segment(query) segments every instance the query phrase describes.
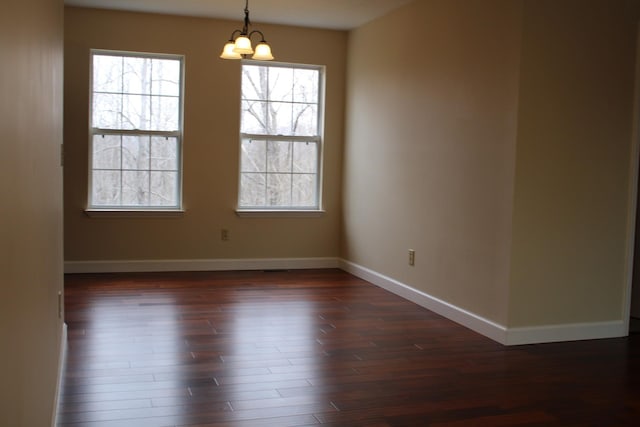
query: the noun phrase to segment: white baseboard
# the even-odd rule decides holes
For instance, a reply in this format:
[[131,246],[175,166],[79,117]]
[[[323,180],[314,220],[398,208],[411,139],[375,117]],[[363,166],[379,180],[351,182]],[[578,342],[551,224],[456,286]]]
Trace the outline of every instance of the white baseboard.
[[62,384],[62,380],[64,373],[64,367],[66,355],[67,343],[67,324],[63,323],[62,327],[60,343],[59,358],[57,380],[55,393],[54,398],[54,402],[52,418],[52,423],[51,427],[56,427],[57,425],[59,401],[61,390]]
[[187,259],[173,260],[129,260],[85,261],[66,261],[64,267],[65,273],[104,273],[127,272],[156,272],[179,271],[216,271],[249,270],[294,269],[339,268],[339,262],[337,258],[328,257],[324,258],[300,258],[246,259],[199,259],[191,260]]
[[628,327],[625,321],[620,320],[618,321],[609,321],[586,323],[562,324],[531,327],[524,327],[508,328],[507,333],[506,345],[516,345],[542,343],[583,340],[623,337],[628,335]]
[[503,326],[420,291],[415,289],[396,280],[354,263],[344,260],[340,260],[340,268],[352,274],[376,285],[423,307],[500,343],[506,344],[506,328]]
[[339,268],[421,306],[504,345],[514,345],[620,337],[628,334],[628,324],[622,320],[585,323],[565,324],[510,328],[499,324],[425,293],[384,275],[346,260],[331,257],[321,258],[224,259],[172,260],[122,260],[100,261],[65,261],[65,273],[157,272],[178,271],[214,271],[292,269]]
[[516,345],[594,339],[610,338],[626,336],[628,332],[627,324],[623,320],[586,323],[548,325],[529,327],[508,328],[420,291],[396,280],[354,263],[341,259],[339,267],[352,274],[391,292],[415,303],[444,317],[496,341],[505,345]]

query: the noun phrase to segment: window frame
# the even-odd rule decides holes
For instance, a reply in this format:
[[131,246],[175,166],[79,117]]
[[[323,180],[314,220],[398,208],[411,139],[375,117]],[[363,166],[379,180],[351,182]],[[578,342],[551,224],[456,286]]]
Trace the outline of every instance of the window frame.
[[[325,104],[326,72],[326,67],[322,65],[305,64],[269,61],[270,62],[242,59],[240,70],[240,122],[238,150],[239,154],[238,165],[238,185],[236,214],[241,217],[318,217],[323,215],[323,168],[324,146]],[[242,116],[243,112],[242,81],[244,65],[267,67],[271,68],[302,69],[318,71],[317,126],[317,135],[309,136],[246,133],[242,132]],[[240,206],[240,199],[242,188],[242,143],[247,139],[266,141],[313,142],[317,148],[315,193],[316,191],[316,203],[312,206]]]
[[[130,51],[98,49],[90,49],[89,62],[89,115],[88,120],[89,124],[88,165],[87,205],[84,212],[91,217],[136,217],[159,216],[173,217],[179,216],[184,212],[182,196],[183,172],[183,146],[184,124],[185,56],[178,54],[156,53]],[[106,56],[177,60],[180,65],[180,77],[178,104],[178,129],[170,131],[154,130],[101,128],[94,127],[93,121],[94,79],[94,59],[96,55]],[[93,137],[101,135],[165,137],[176,139],[176,204],[163,206],[159,205],[94,205],[93,200],[93,177],[94,173],[93,160]],[[120,171],[126,170],[121,168]]]

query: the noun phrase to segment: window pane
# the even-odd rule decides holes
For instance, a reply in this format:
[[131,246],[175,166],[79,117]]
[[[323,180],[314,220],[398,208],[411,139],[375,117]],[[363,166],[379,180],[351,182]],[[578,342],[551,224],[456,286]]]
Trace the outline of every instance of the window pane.
[[102,55],[94,55],[93,64],[93,90],[99,92],[111,92],[120,93],[122,89],[122,57],[118,56]]
[[141,206],[148,205],[149,199],[149,171],[123,171],[122,176],[123,183],[122,196],[122,204],[126,206]]
[[316,173],[318,160],[317,153],[317,144],[312,142],[294,142],[293,157],[293,172],[300,173]]
[[287,136],[292,135],[292,110],[293,104],[289,103],[276,102],[272,103],[269,103],[268,116],[269,124],[268,133],[274,135],[285,135]]
[[177,206],[177,185],[178,177],[177,172],[165,172],[151,171],[151,184],[150,205],[155,206]]
[[316,175],[312,174],[297,174],[293,176],[292,195],[293,205],[298,206],[312,207],[316,205],[317,196],[316,195]]
[[285,141],[268,141],[267,146],[267,172],[291,172],[292,164],[292,143]]
[[317,70],[301,69],[296,69],[294,75],[293,102],[312,103],[318,103],[319,78],[319,73]]
[[264,100],[268,99],[267,92],[268,92],[267,77],[268,68],[259,66],[247,65],[243,66],[242,81],[242,100]]
[[149,96],[135,95],[122,95],[122,118],[121,129],[152,130],[150,117],[151,113],[151,100]]
[[124,57],[123,59],[123,93],[132,94],[150,94],[151,72],[151,58],[131,57]]
[[266,171],[266,141],[244,139],[241,144],[241,172],[262,172]]
[[92,201],[93,205],[104,206],[115,206],[120,204],[120,191],[121,187],[120,176],[120,171],[99,171],[93,171],[92,182]]
[[113,129],[174,131],[180,129],[180,97],[181,85],[180,80],[181,64],[180,60],[147,58],[122,56],[94,55],[94,82],[92,127]]
[[269,70],[269,100],[274,101],[281,101],[289,103],[293,101],[293,79],[294,71],[292,68],[270,67]]
[[260,206],[265,206],[266,202],[266,174],[248,173],[241,173],[241,179],[240,206],[249,206],[253,207]]
[[122,136],[122,168],[130,170],[148,170],[150,166],[149,147],[149,142],[150,138],[147,136]]
[[[114,152],[118,152],[117,157],[122,157],[122,165],[123,171],[110,171],[94,170],[102,164],[94,163],[93,178],[92,205],[125,206],[178,206],[178,145],[177,138],[173,138],[142,136],[118,136],[106,135],[103,142],[102,136],[98,135],[94,137],[94,152],[103,153],[106,160],[101,160],[105,167],[115,165]],[[155,169],[166,169],[166,171],[149,171],[151,163]],[[153,160],[149,155],[150,148],[153,153]],[[120,151],[120,138],[122,138],[122,148]],[[119,159],[116,167],[121,168]]]
[[154,95],[163,95],[179,97],[180,93],[180,61],[169,59],[153,59],[152,64],[152,71],[151,94]]
[[318,134],[317,113],[317,106],[314,104],[293,104],[293,116],[292,135],[311,136]]
[[170,131],[179,130],[179,98],[175,97],[159,96],[155,96],[151,98],[150,125],[149,129],[157,130]]
[[241,124],[241,132],[253,134],[267,134],[267,116],[268,104],[264,102],[248,101],[242,101]]
[[153,170],[163,170],[178,171],[178,149],[177,138],[155,137],[151,137],[151,151],[150,168]]
[[97,128],[110,129],[117,129],[121,127],[122,95],[118,94],[114,94],[94,93],[93,98],[93,103],[92,126]]
[[120,135],[94,135],[92,144],[93,148],[93,154],[92,165],[94,169],[119,169],[121,166],[121,158]]
[[288,207],[292,206],[291,193],[291,182],[292,176],[289,174],[267,174],[267,205],[272,206]]

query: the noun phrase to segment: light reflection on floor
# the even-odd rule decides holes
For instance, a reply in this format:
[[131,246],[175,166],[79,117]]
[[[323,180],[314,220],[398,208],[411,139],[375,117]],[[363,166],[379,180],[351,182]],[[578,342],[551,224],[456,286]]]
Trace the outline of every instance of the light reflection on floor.
[[[182,362],[177,348],[184,347],[183,354],[187,354],[181,323],[177,321],[180,317],[175,297],[151,289],[133,300],[123,300],[120,296],[109,293],[98,294],[92,299],[90,308],[85,311],[87,318],[80,319],[81,329],[69,329],[67,357],[76,358],[74,376],[65,378],[65,382],[83,383],[82,394],[61,397],[67,401],[83,401],[83,411],[88,412],[87,422],[105,420],[113,415],[107,412],[118,409],[134,417],[136,410],[148,410],[154,406],[154,400],[161,396],[165,405],[179,407],[190,397],[188,388],[174,372]],[[82,340],[73,339],[78,335],[82,336]],[[75,324],[74,319],[69,319],[70,323]],[[85,375],[91,379],[85,381]]]
[[[318,392],[318,386],[324,383],[324,375],[341,359],[329,357],[325,348],[327,332],[340,339],[327,316],[337,320],[349,309],[331,296],[319,296],[301,289],[280,288],[268,283],[245,283],[220,292],[213,283],[202,283],[188,288],[162,289],[163,283],[143,282],[130,285],[134,291],[126,291],[126,295],[105,286],[84,297],[82,309],[71,310],[69,318],[69,356],[74,362],[73,374],[65,379],[71,393],[61,398],[64,411],[71,414],[68,419],[84,424],[117,421],[126,424],[126,420],[144,420],[144,427],[198,423],[203,419],[232,424],[242,421],[300,415],[313,422],[317,421],[311,414],[337,411],[328,394]],[[69,293],[69,301],[73,301],[73,292]]]

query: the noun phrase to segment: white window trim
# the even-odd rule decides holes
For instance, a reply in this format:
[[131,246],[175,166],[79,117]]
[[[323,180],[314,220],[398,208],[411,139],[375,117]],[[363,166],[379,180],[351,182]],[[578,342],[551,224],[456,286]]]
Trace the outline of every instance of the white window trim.
[[[323,208],[323,190],[324,172],[323,168],[324,160],[324,135],[325,105],[326,67],[322,65],[316,65],[280,62],[270,62],[266,64],[262,61],[257,61],[245,59],[241,61],[241,70],[243,65],[253,65],[288,68],[296,68],[318,70],[320,74],[318,93],[318,105],[323,108],[318,108],[318,135],[310,136],[295,136],[285,135],[240,133],[238,150],[241,150],[242,139],[253,139],[287,141],[314,141],[318,146],[317,173],[316,189],[317,195],[317,205],[308,208],[304,207],[288,207],[276,206],[272,208],[267,206],[253,207],[237,206],[235,212],[239,218],[315,218],[323,216],[326,212]],[[242,170],[238,167],[238,203],[241,189],[241,180]]]
[[87,216],[91,218],[178,218],[183,216],[186,212],[183,208],[177,209],[157,209],[149,208],[136,210],[118,209],[100,209],[86,208],[84,211]]
[[[89,134],[87,204],[84,210],[85,214],[92,218],[116,217],[121,218],[158,217],[181,217],[185,211],[183,207],[182,192],[183,188],[183,147],[184,119],[185,59],[184,55],[98,49],[90,49],[89,94]],[[93,115],[93,58],[95,54],[103,55],[172,59],[180,61],[180,75],[179,130],[175,131],[141,130],[133,129],[105,129],[93,127],[92,119]],[[178,143],[177,162],[178,167],[177,188],[177,198],[178,204],[174,206],[122,206],[92,205],[93,176],[92,153],[93,135],[146,135],[175,137]]]
[[289,209],[270,209],[266,210],[262,209],[245,209],[239,208],[235,211],[238,217],[243,218],[317,218],[321,217],[325,214],[325,210],[312,209],[299,210]]

